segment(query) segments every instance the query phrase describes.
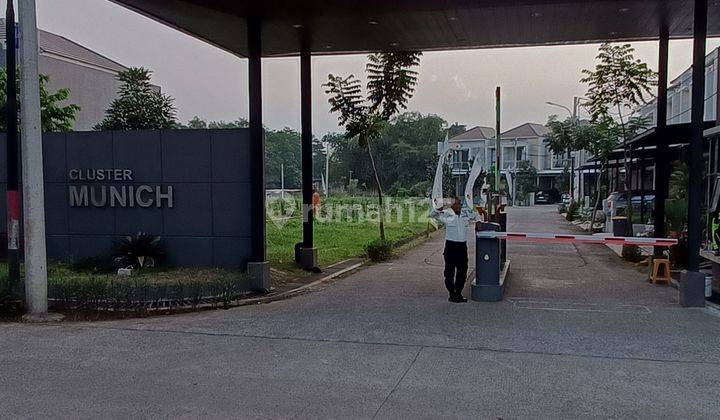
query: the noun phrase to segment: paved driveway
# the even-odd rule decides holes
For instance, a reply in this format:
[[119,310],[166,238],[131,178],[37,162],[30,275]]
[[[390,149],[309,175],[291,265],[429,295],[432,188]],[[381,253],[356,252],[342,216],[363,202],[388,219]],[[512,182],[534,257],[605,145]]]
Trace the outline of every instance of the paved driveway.
[[[713,309],[680,309],[674,289],[647,284],[642,273],[623,263],[606,247],[510,243],[511,273],[508,298],[500,303],[449,304],[442,283],[442,237],[437,237],[390,263],[375,265],[313,293],[271,304],[161,318],[52,326],[0,325],[0,417],[125,418],[129,417],[356,418],[552,418],[621,417],[717,418],[720,406],[720,318]],[[569,229],[551,206],[510,211],[511,230],[541,231]]]

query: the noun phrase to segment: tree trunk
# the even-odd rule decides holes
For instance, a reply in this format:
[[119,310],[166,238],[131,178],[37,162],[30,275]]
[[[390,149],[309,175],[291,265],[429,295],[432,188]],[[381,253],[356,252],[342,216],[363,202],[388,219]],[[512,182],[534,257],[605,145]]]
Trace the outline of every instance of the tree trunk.
[[379,207],[379,221],[380,237],[383,242],[387,239],[385,238],[384,221],[383,196],[382,189],[374,158],[371,149],[370,141],[368,139],[367,145],[367,149],[370,159],[377,187]]
[[595,214],[600,203],[601,199],[601,193],[602,177],[604,170],[605,163],[602,163],[600,169],[597,179],[596,184],[596,198],[594,206],[591,212],[590,232],[592,232],[594,226]]
[[625,216],[628,218],[626,235],[633,236],[633,224],[632,220],[633,216],[632,199],[632,177],[631,158],[632,160],[631,150],[627,146],[627,141],[628,141],[625,123],[620,105],[617,105],[623,140],[623,144],[625,145],[624,160],[623,164],[625,171],[625,177],[624,181],[627,198],[627,206],[625,210]]

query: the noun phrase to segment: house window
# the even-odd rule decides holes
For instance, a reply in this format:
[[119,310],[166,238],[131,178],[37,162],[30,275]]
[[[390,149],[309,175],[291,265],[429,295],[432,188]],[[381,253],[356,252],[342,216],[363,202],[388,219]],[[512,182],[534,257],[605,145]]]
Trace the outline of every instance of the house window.
[[518,146],[516,149],[516,161],[523,161],[527,159],[526,154],[525,150],[526,150],[525,146]]
[[513,147],[503,147],[502,163],[502,167],[504,170],[508,169],[512,169],[512,168],[514,164],[514,151]]

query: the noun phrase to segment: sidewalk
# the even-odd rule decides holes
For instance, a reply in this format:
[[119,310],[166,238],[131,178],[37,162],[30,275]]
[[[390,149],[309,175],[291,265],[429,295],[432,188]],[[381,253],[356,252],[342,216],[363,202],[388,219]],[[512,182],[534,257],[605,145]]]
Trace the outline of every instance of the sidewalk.
[[[715,418],[720,408],[720,318],[712,309],[680,309],[675,289],[647,284],[642,273],[621,262],[606,246],[510,242],[511,275],[507,299],[498,303],[449,304],[442,282],[442,235],[438,235],[397,260],[368,267],[341,280],[320,285],[315,292],[268,304],[158,318],[49,326],[0,325],[0,399],[3,403],[3,417],[120,417],[361,418],[567,418],[612,417]],[[552,206],[510,210],[510,229],[517,231],[556,231],[568,228]]]

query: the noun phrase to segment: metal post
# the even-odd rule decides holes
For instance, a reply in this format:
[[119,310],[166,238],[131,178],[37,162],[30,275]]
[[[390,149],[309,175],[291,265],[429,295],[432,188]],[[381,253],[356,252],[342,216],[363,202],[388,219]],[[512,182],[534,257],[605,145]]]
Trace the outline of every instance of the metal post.
[[312,203],[313,193],[313,185],[312,138],[312,101],[311,52],[307,34],[303,34],[300,62],[301,111],[301,155],[303,210],[303,240],[301,248],[296,252],[297,262],[303,269],[311,269],[317,266],[317,251],[313,245],[313,234],[314,212]]
[[705,60],[707,24],[707,0],[694,0],[694,27],[693,50],[692,78],[691,127],[692,134],[689,149],[688,159],[689,173],[688,208],[688,271],[698,272],[700,260],[699,254],[701,239],[701,220],[702,184],[703,140],[705,73]]
[[640,208],[640,215],[641,217],[640,222],[645,225],[645,176],[644,178],[645,172],[645,161],[644,154],[645,150],[643,148],[643,156],[639,157],[638,161],[639,165],[639,184],[641,201]]
[[[666,136],[667,120],[667,96],[668,74],[669,40],[669,32],[667,26],[663,26],[660,33],[659,48],[658,77],[656,120],[656,128],[657,144],[655,156],[655,177],[656,181],[655,190],[654,237],[666,237],[665,214],[665,202],[668,196],[670,168],[668,140]],[[654,253],[658,255],[662,254],[663,248],[655,246]]]
[[284,164],[281,164],[281,199],[284,200],[285,198],[285,183],[284,168]]
[[47,264],[46,255],[44,185],[39,79],[38,68],[38,47],[35,0],[19,0],[18,6],[21,48],[21,131],[22,139],[21,146],[23,189],[24,228],[25,282],[26,310],[30,316],[42,316],[47,313],[48,307],[47,282]]
[[269,268],[266,258],[266,248],[265,225],[266,218],[265,171],[265,141],[262,122],[262,69],[261,65],[262,51],[261,37],[262,27],[260,19],[255,17],[250,17],[247,22],[248,36],[249,122],[252,184],[251,182],[251,202],[250,211],[252,223],[251,228],[252,257],[248,265],[248,272],[253,281],[252,288],[257,291],[263,291],[269,289]]
[[7,76],[6,109],[7,138],[6,143],[7,183],[7,241],[8,263],[8,278],[13,294],[21,294],[19,289],[20,283],[20,263],[19,259],[20,229],[19,216],[20,218],[18,167],[18,136],[17,117],[18,109],[17,104],[16,55],[16,34],[15,15],[13,1],[7,1],[6,18],[6,72]]
[[500,189],[500,174],[501,152],[501,89],[498,85],[496,88],[496,135],[495,144],[496,148],[495,167],[495,190],[499,195]]
[[302,190],[304,208],[303,229],[303,246],[307,248],[313,248],[313,220],[312,197],[313,193],[312,166],[312,115],[311,110],[312,106],[311,93],[311,56],[309,48],[303,47],[300,56],[301,117],[301,144]]
[[325,187],[326,189],[325,193],[327,197],[329,197],[330,191],[329,165],[331,149],[330,151],[330,144],[328,141],[326,144],[326,152],[325,173]]
[[517,206],[516,197],[517,199],[517,167],[518,163],[517,154],[517,137],[514,140],[514,155],[515,153],[514,159],[513,172],[512,189],[513,193],[512,196],[512,200],[513,206]]

